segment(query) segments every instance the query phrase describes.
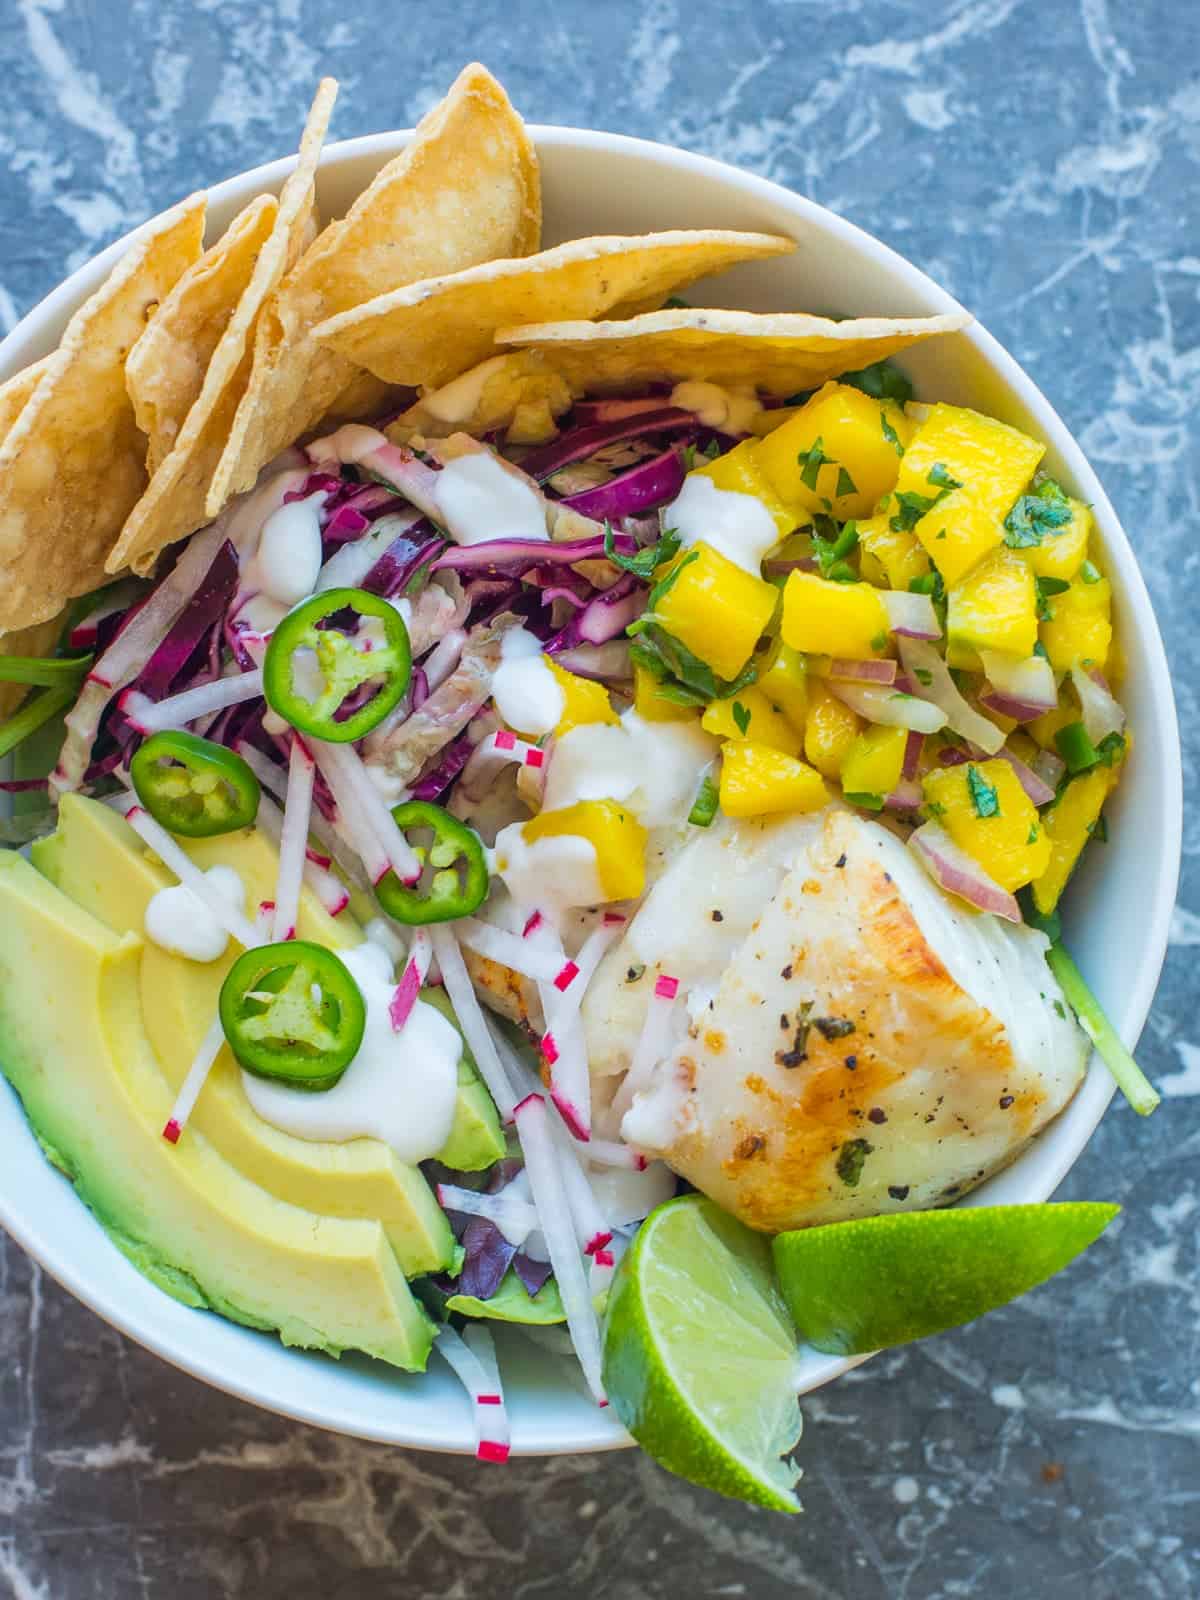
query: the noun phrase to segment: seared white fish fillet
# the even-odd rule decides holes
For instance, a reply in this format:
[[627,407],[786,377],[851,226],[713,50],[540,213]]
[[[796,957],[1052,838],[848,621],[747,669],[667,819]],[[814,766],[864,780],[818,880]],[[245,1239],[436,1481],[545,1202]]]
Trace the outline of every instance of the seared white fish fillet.
[[631,1056],[657,971],[672,972],[687,995],[686,1033],[624,1115],[622,1133],[752,1227],[769,1232],[951,1201],[1009,1162],[1067,1104],[1082,1079],[1089,1049],[1044,959],[1046,936],[961,907],[934,884],[903,843],[886,829],[847,811],[773,824],[723,826],[689,845],[669,867],[596,978],[585,1002],[585,1024],[594,1071],[623,1072]]

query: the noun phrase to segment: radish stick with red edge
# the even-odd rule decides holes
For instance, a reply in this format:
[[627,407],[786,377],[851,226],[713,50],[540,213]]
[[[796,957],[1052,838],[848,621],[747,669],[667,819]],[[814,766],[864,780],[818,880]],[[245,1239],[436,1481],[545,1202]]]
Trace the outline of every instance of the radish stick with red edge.
[[315,773],[313,759],[300,738],[293,737],[290,756],[287,796],[279,852],[278,874],[274,911],[273,938],[275,942],[284,942],[295,937],[299,912],[300,894],[305,872],[307,840],[311,815]]
[[260,942],[254,926],[216,890],[204,874],[190,859],[167,831],[143,809],[133,796],[129,796],[125,815],[128,822],[163,863],[201,902],[221,927],[246,948],[250,948]]
[[336,772],[344,793],[353,794],[356,809],[381,846],[389,863],[402,883],[415,883],[421,875],[421,863],[393,818],[389,808],[367,772],[361,758],[352,745],[313,741],[314,753],[332,789],[331,773]]
[[607,1404],[601,1380],[600,1331],[580,1250],[578,1245],[544,1099],[536,1094],[525,1097],[513,1111],[538,1218],[576,1352],[591,1391],[599,1403]]
[[670,1044],[672,1016],[679,985],[677,978],[661,973],[656,979],[643,1026],[633,1053],[629,1069],[612,1103],[613,1114],[621,1118],[632,1104],[635,1094],[647,1086],[654,1068],[666,1054]]
[[492,1221],[510,1242],[520,1248],[539,1224],[536,1210],[530,1203],[503,1190],[493,1194],[470,1190],[448,1184],[437,1184],[436,1194],[439,1205],[444,1209],[465,1215],[482,1217]]
[[200,717],[263,696],[263,676],[261,668],[234,676],[215,680],[155,703],[150,701],[139,708],[135,719],[126,708],[126,700],[122,698],[121,709],[140,730],[148,733],[168,729],[179,729]]
[[169,1143],[176,1144],[186,1126],[196,1102],[219,1053],[225,1042],[225,1035],[219,1017],[215,1017],[201,1043],[175,1100],[169,1117],[161,1134]]
[[454,927],[459,943],[481,957],[506,966],[535,982],[557,982],[567,964],[565,955],[550,951],[542,952],[527,941],[503,929],[472,917],[455,919]]
[[480,1459],[503,1462],[509,1453],[509,1427],[497,1373],[494,1377],[482,1362],[480,1357],[447,1322],[439,1328],[436,1338],[436,1347],[465,1388],[472,1403],[478,1442],[476,1455]]
[[313,740],[310,748],[317,766],[327,783],[338,809],[336,828],[357,857],[371,886],[378,883],[391,867],[385,850],[364,816],[356,793],[346,780],[343,769],[326,756],[331,747]]
[[389,1017],[393,1031],[400,1032],[410,1016],[428,972],[432,958],[433,948],[429,933],[426,929],[414,930],[412,942],[406,963],[389,1005]]
[[[339,915],[349,903],[349,895],[343,883],[333,874],[318,864],[313,852],[306,850],[306,857],[303,867],[303,880],[320,901],[326,912],[333,917]],[[267,795],[261,794],[256,824],[270,840],[278,852],[283,837],[284,815]],[[316,817],[313,812],[310,822]]]
[[562,997],[555,1005],[552,1017],[547,1018],[548,1029],[556,1034],[560,1034],[570,1013],[579,1011],[588,986],[607,950],[623,931],[625,919],[616,914],[611,918],[606,914],[601,923],[590,932],[573,961],[569,961],[554,981],[554,987],[559,990]]
[[480,1397],[480,1403],[496,1408],[487,1415],[486,1424],[478,1453],[480,1459],[502,1462],[507,1459],[511,1445],[511,1426],[505,1403],[497,1352],[491,1331],[479,1323],[468,1323],[463,1332],[463,1339],[484,1370],[491,1387],[489,1394]]
[[554,1146],[559,1158],[568,1203],[579,1243],[584,1255],[596,1259],[612,1241],[613,1233],[577,1154],[579,1147],[566,1132],[551,1123]]
[[511,1121],[516,1098],[506,1070],[502,1064],[450,925],[444,924],[431,927],[430,934],[448,998],[478,1068],[504,1122]]

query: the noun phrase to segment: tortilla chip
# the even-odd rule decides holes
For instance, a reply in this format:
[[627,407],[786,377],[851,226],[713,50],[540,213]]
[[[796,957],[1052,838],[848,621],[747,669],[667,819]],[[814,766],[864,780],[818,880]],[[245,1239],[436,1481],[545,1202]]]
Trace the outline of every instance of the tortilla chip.
[[541,219],[540,183],[536,156],[523,124],[500,85],[482,66],[472,65],[461,73],[444,100],[421,121],[409,146],[383,168],[344,219],[328,226],[283,282],[258,326],[251,378],[209,495],[210,515],[233,493],[251,488],[263,464],[331,415],[361,417],[381,408],[388,389],[334,349],[318,345],[310,332],[317,323],[413,280],[453,272],[499,256],[521,256],[538,247]]
[[15,374],[0,386],[0,442],[6,436],[35,390],[40,379],[48,369],[52,358],[47,356]]
[[138,428],[124,382],[124,360],[156,309],[201,251],[206,199],[198,193],[157,220],[125,254],[109,278],[71,318],[62,341],[0,447],[0,631],[43,621],[59,613],[67,599],[95,588],[104,580],[104,562],[145,485],[145,439]]
[[759,314],[733,310],[689,309],[656,312],[624,321],[543,323],[501,328],[496,335],[497,344],[539,349],[571,384],[589,392],[625,389],[657,380],[703,379],[730,385],[752,385],[773,396],[787,396],[885,358],[926,337],[961,330],[973,319],[965,312],[911,319],[868,318],[840,321],[799,313]]
[[633,315],[659,304],[673,291],[739,262],[790,252],[796,247],[790,239],[718,229],[578,239],[524,260],[499,260],[448,276],[424,279],[327,320],[315,329],[316,337],[388,382],[437,386],[493,354],[495,330],[535,319]]
[[211,519],[205,508],[207,493],[249,376],[254,328],[263,304],[304,247],[311,222],[315,196],[314,176],[337,89],[335,81],[325,78],[318,88],[302,137],[297,164],[284,183],[271,232],[259,252],[248,283],[212,354],[199,395],[188,413],[174,445],[129,516],[106,567],[110,574],[129,566],[142,575],[150,571],[163,548],[185,537]]
[[258,196],[237,216],[219,240],[183,275],[132,349],[125,366],[126,383],[140,429],[148,436],[147,471],[152,476],[170,451],[188,413],[200,393],[212,355],[250,279],[259,252],[270,233],[279,207],[274,195]]

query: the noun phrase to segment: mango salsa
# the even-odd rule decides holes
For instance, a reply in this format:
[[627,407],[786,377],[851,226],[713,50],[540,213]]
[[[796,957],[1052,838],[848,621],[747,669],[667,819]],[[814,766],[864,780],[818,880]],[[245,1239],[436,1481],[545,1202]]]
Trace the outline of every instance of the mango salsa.
[[889,619],[877,592],[871,585],[859,582],[835,582],[807,572],[793,571],[788,577],[784,592],[781,631],[785,643],[795,650],[851,659],[867,659],[885,654],[889,643]]
[[808,707],[808,671],[805,657],[779,639],[775,644],[765,666],[756,680],[757,686],[770,701],[786,716],[793,726],[804,732]]
[[1010,765],[1000,757],[977,763],[972,762],[928,772],[923,783],[927,812],[946,828],[955,842],[972,857],[997,884],[1011,892],[1041,876],[1051,859],[1051,843],[1037,813]]
[[656,605],[656,616],[661,626],[723,679],[734,679],[745,665],[774,614],[779,594],[773,585],[743,570],[703,541],[675,560],[679,575]]
[[729,698],[711,702],[703,716],[701,726],[707,732],[723,740],[750,741],[766,745],[795,757],[800,755],[802,736],[759,687],[750,687]]
[[821,809],[830,797],[821,776],[814,768],[767,745],[745,741],[731,742],[724,747],[719,787],[721,809],[728,816],[743,817],[782,812],[806,812]]
[[647,831],[630,811],[614,800],[582,800],[573,805],[538,814],[523,826],[523,838],[531,844],[542,838],[566,835],[581,836],[592,844],[596,855],[598,875],[606,900],[636,899],[644,890]]
[[595,723],[617,724],[619,719],[611,704],[607,690],[603,683],[583,678],[564,669],[551,657],[545,655],[543,659],[554,676],[564,695],[564,710],[555,728],[556,735],[561,736],[578,726]]
[[1046,447],[1012,427],[964,408],[937,403],[917,429],[902,460],[895,489],[886,508],[892,520],[914,532],[947,583],[953,586],[1004,540],[1004,519],[1029,482]]
[[901,779],[908,734],[903,727],[868,726],[854,739],[843,761],[840,774],[843,791],[848,796],[877,798],[880,802],[896,788]]
[[634,666],[634,710],[647,722],[663,722],[693,720],[698,714],[698,707],[678,703],[662,693],[659,681],[652,673],[642,666]]
[[1115,775],[1115,769],[1098,767],[1070,781],[1055,805],[1045,814],[1044,827],[1052,848],[1048,865],[1033,883],[1033,899],[1038,912],[1046,914],[1054,910],[1066,884],[1096,826]]
[[1111,584],[1102,576],[1090,583],[1078,576],[1071,581],[1067,590],[1049,599],[1050,619],[1042,622],[1040,630],[1041,641],[1056,672],[1064,672],[1085,661],[1103,668],[1107,662],[1112,636],[1111,611]]
[[895,485],[902,452],[914,428],[898,404],[871,397],[851,386],[828,381],[794,415],[756,444],[756,459],[784,501],[805,507],[811,512],[828,512],[840,520],[868,516],[881,496]]
[[1094,518],[1090,507],[1076,499],[1066,496],[1066,504],[1071,514],[1068,522],[1045,533],[1041,543],[1022,549],[1020,553],[1036,576],[1069,580],[1075,577],[1087,556],[1090,536],[1094,526]]
[[947,632],[950,643],[976,650],[993,650],[1021,658],[1029,657],[1038,639],[1037,599],[1034,576],[1026,560],[1003,545],[948,591]]
[[901,527],[892,528],[893,512],[884,512],[857,522],[861,571],[864,579],[880,587],[907,590],[912,580],[924,577],[932,571],[929,558],[914,533]]
[[805,726],[804,751],[807,760],[826,778],[836,780],[840,777],[842,766],[863,724],[857,714],[833,695],[818,679],[811,684],[809,703]]
[[774,521],[781,540],[801,523],[809,521],[804,506],[788,504],[777,492],[756,458],[758,441],[751,439],[742,442],[732,450],[695,470],[696,475],[709,477],[718,489],[752,496],[762,502]]

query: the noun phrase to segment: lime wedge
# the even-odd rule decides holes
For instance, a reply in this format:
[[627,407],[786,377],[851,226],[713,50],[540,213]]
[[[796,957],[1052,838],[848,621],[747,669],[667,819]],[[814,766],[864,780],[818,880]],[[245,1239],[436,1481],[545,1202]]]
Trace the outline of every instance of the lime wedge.
[[642,1226],[613,1280],[604,1326],[603,1381],[614,1411],[639,1444],[667,1470],[726,1496],[789,1512],[801,1509],[793,1487],[798,1471],[779,1459],[797,1444],[801,1422],[796,1393],[796,1337],[773,1275],[769,1241],[742,1226],[700,1195],[689,1195],[661,1205]]
[[783,1293],[802,1337],[820,1351],[841,1355],[864,1353],[926,1337],[971,1320],[1014,1299],[1054,1275],[1095,1240],[1121,1208],[1114,1204],[1077,1202],[965,1208],[876,1216],[781,1234],[773,1242],[775,1263]]

